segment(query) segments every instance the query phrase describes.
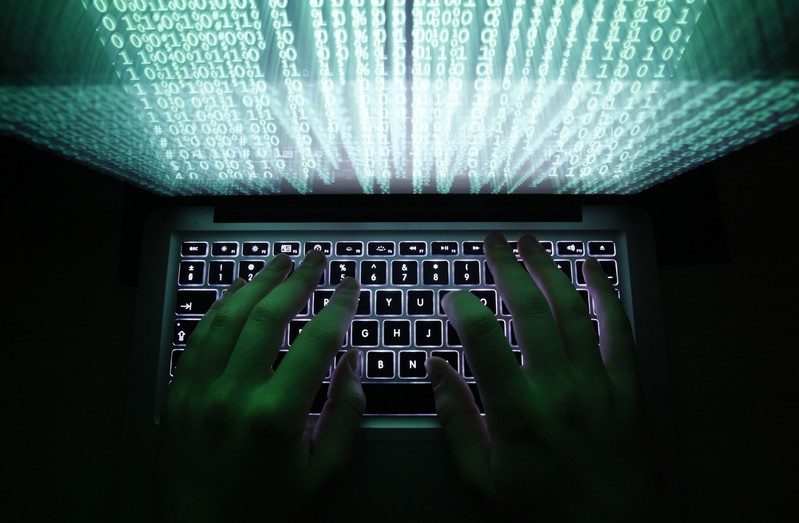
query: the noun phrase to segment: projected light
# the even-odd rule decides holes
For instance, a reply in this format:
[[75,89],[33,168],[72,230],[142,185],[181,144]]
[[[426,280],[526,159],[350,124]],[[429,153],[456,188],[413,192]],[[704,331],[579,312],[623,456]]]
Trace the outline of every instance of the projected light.
[[[703,82],[677,79],[678,65],[705,7],[705,0],[272,0],[81,0],[122,86],[87,86],[64,88],[49,86],[1,87],[0,102],[13,99],[16,109],[2,111],[1,127],[165,194],[268,194],[282,192],[458,192],[629,193],[641,190],[797,122],[799,83],[791,79]],[[86,119],[87,109],[103,115]]]

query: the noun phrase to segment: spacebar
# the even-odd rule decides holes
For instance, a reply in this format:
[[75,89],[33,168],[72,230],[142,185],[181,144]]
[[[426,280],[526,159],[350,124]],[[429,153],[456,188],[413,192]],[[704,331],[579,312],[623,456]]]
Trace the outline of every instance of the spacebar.
[[[421,414],[431,415],[436,413],[432,386],[428,383],[363,383],[362,387],[366,396],[366,414],[377,415],[383,414],[388,415],[417,415]],[[316,414],[320,412],[327,398],[328,384],[323,384],[317,393],[311,412]],[[480,412],[484,412],[482,403],[476,386],[470,382],[469,387],[475,397],[475,401]]]
[[406,384],[398,383],[362,383],[363,389],[366,396],[366,414],[435,414],[435,404],[432,386],[428,383],[410,383]]

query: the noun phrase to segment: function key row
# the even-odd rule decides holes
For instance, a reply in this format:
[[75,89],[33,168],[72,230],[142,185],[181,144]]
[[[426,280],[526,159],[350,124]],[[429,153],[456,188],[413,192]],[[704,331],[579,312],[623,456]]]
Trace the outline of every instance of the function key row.
[[[327,241],[308,241],[302,246],[300,241],[281,241],[271,244],[273,254],[286,254],[290,256],[299,256],[302,252],[306,254],[312,250],[318,250],[330,257],[334,252],[336,256],[403,256],[480,256],[484,254],[482,241],[433,241],[429,242],[423,241],[404,241],[398,242],[390,241],[373,241],[365,243],[361,241],[343,241],[335,242]],[[560,256],[584,256],[586,253],[591,256],[614,256],[616,252],[615,243],[611,241],[587,241],[587,249],[584,241],[558,241],[554,243],[550,241],[541,241],[542,245],[549,254]],[[210,242],[210,255],[216,257],[262,257],[270,255],[270,241],[247,241],[240,243],[236,241]],[[202,241],[186,241],[181,244],[181,256],[186,258],[208,257],[209,243]],[[516,242],[509,242],[514,251],[518,254]]]

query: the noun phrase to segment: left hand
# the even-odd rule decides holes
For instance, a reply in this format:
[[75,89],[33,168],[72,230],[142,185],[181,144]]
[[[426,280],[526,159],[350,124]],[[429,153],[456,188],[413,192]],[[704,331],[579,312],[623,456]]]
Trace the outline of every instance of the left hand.
[[310,406],[325,374],[350,325],[359,296],[359,284],[351,278],[341,283],[325,308],[303,329],[276,371],[272,370],[287,323],[307,302],[325,267],[325,256],[313,250],[287,280],[292,262],[284,255],[277,256],[249,285],[237,280],[226,295],[213,305],[191,336],[163,408],[157,482],[157,515],[160,521],[239,521],[251,516],[295,521],[306,517],[314,499],[348,463],[366,401],[360,384],[358,352],[350,351],[340,362],[332,377],[327,401],[312,434],[305,430]]

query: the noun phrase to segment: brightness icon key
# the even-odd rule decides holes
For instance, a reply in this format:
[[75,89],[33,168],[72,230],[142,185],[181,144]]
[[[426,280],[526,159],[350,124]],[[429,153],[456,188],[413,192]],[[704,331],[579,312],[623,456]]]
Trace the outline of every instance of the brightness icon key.
[[242,253],[245,257],[262,256],[269,256],[269,242],[245,242]]

